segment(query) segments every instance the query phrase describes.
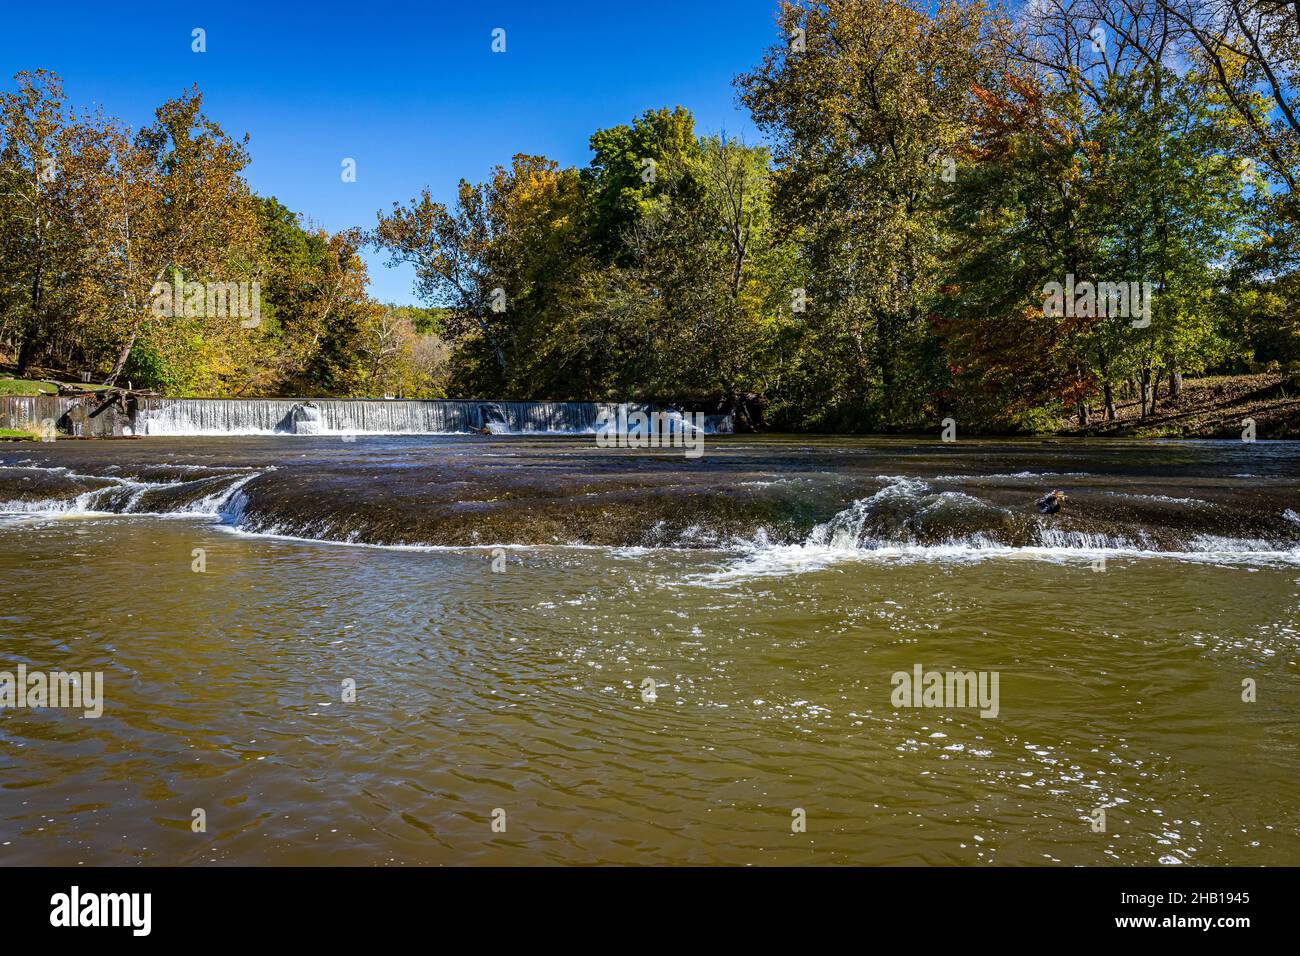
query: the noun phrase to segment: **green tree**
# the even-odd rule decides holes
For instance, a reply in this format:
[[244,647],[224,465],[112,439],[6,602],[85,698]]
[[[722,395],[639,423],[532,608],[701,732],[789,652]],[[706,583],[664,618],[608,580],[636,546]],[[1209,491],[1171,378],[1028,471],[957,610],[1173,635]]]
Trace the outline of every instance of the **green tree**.
[[645,213],[649,202],[661,194],[669,180],[666,171],[675,168],[680,176],[683,163],[699,154],[692,113],[680,106],[671,109],[648,110],[631,123],[600,130],[591,136],[592,162],[583,173],[588,192],[588,228],[595,251],[605,262],[626,263],[628,254],[626,238]]
[[740,79],[743,97],[761,128],[773,138],[777,167],[774,202],[787,229],[798,238],[807,301],[805,347],[811,354],[800,368],[808,425],[858,430],[918,423],[934,416],[930,397],[943,380],[942,363],[927,321],[928,306],[937,288],[943,237],[943,199],[964,133],[972,85],[986,76],[998,46],[992,18],[982,4],[942,3],[932,11],[920,3],[885,0],[830,0],[822,4],[782,2],[777,16],[783,41],[769,50],[760,66]]
[[77,177],[84,161],[82,129],[68,115],[60,79],[50,72],[40,71],[16,75],[17,90],[0,97],[0,333],[17,344],[17,372],[23,376],[43,353],[48,351],[70,320],[77,280],[85,271],[85,245],[76,227]]

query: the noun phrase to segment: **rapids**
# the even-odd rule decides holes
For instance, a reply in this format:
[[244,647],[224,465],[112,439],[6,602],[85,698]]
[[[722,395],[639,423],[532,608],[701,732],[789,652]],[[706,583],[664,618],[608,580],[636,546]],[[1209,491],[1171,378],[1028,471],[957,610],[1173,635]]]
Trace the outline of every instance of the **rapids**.
[[[743,554],[798,547],[804,554],[976,556],[1013,552],[1038,557],[1114,553],[1160,553],[1191,559],[1300,563],[1300,532],[1297,457],[1292,443],[913,442],[724,437],[711,435],[704,458],[695,461],[669,449],[604,448],[589,438],[487,436],[152,440],[127,446],[38,445],[0,455],[0,513],[200,515],[240,532],[384,546],[572,545],[719,549]],[[1067,492],[1067,506],[1057,515],[1040,515],[1033,503],[1051,487]]]

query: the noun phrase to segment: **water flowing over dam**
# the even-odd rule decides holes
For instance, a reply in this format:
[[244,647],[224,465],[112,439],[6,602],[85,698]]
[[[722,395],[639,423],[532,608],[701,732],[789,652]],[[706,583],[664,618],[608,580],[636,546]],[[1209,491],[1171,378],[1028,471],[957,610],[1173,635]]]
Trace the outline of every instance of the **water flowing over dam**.
[[[68,435],[102,437],[136,435],[172,436],[303,435],[394,435],[490,433],[501,434],[594,434],[603,414],[617,421],[619,403],[575,402],[526,402],[475,400],[328,399],[320,398],[264,399],[197,399],[147,398],[124,408],[91,409],[87,398],[66,396],[8,397],[0,408],[0,427],[46,430],[53,428]],[[732,420],[728,414],[705,415],[704,432],[710,434],[731,432]],[[633,411],[679,414],[652,404],[630,403],[623,407]]]
[[[489,411],[522,435],[350,435],[343,428],[348,405],[361,405],[369,428],[455,426],[478,420],[467,406],[462,419],[434,419],[416,403],[321,403],[320,407],[260,402],[240,410],[185,402],[178,410],[215,416],[168,420],[189,433],[128,444],[42,443],[0,454],[0,513],[205,515],[241,532],[383,546],[565,545],[723,549],[744,557],[799,562],[905,554],[944,559],[1014,554],[1047,558],[1107,553],[1168,554],[1196,560],[1300,564],[1300,509],[1291,444],[1196,443],[1136,456],[1112,455],[1119,445],[930,445],[731,437],[708,441],[703,459],[689,459],[681,448],[633,449],[602,447],[597,435],[547,438],[562,425],[578,430],[587,419],[552,415],[575,407],[496,403]],[[1035,503],[1049,487],[1065,488],[1068,503],[1060,514],[1043,515]],[[384,419],[377,412],[425,412],[425,418]],[[1015,471],[990,461],[989,453],[1018,459]],[[287,419],[298,435],[272,435]],[[451,403],[424,403],[441,412]],[[241,427],[245,438],[224,437]]]

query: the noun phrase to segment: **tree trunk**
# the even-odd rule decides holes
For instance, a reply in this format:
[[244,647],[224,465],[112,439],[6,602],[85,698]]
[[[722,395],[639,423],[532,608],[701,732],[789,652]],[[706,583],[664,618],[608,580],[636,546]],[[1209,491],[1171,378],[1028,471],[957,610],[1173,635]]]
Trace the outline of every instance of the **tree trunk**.
[[1175,364],[1171,366],[1169,389],[1169,397],[1171,401],[1178,399],[1181,394],[1182,388],[1182,373],[1178,366]]
[[1105,417],[1107,422],[1113,422],[1117,420],[1117,416],[1113,386],[1110,381],[1106,381],[1103,386],[1103,390],[1105,405]]
[[475,315],[475,321],[481,331],[491,347],[498,366],[503,375],[508,369],[508,362],[504,351],[498,339],[490,330],[487,322],[481,316]]
[[887,401],[894,395],[894,340],[892,316],[882,313],[877,315],[876,330],[878,349],[878,372],[880,376],[881,389]]
[[27,321],[20,326],[23,336],[18,359],[16,376],[20,378],[26,375],[36,355],[42,304],[43,274],[43,262],[40,245],[38,243],[38,253],[35,265],[30,298],[30,314]]
[[1088,396],[1082,389],[1084,376],[1081,364],[1076,364],[1075,369],[1076,383],[1080,388],[1079,397],[1076,404],[1078,426],[1083,429],[1089,425],[1089,411],[1087,403]]
[[756,429],[745,397],[736,393],[729,387],[727,391],[729,397],[725,404],[732,412],[736,430],[744,432],[754,432]]
[[24,331],[17,361],[17,369],[15,375],[18,379],[26,376],[35,356],[35,336],[29,331]]
[[112,369],[104,381],[104,385],[113,385],[122,372],[128,360],[138,335],[139,328],[138,323],[132,330],[130,336],[120,351]]

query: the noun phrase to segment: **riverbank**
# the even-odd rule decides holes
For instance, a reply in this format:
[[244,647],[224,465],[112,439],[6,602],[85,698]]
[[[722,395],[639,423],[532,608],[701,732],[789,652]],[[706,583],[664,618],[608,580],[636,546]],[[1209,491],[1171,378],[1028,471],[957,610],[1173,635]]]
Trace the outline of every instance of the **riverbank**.
[[1093,408],[1091,425],[1081,430],[1072,418],[1063,418],[1058,434],[1097,437],[1153,438],[1157,437],[1241,439],[1247,420],[1254,422],[1254,437],[1262,439],[1292,439],[1300,437],[1300,375],[1258,374],[1186,379],[1179,397],[1171,399],[1164,391],[1158,398],[1155,412],[1143,418],[1137,398],[1116,401],[1116,421],[1104,421],[1103,409]]
[[0,396],[21,396],[25,397],[58,395],[63,389],[75,389],[83,391],[100,391],[109,387],[100,384],[88,383],[57,378],[16,378],[9,376],[0,378]]

